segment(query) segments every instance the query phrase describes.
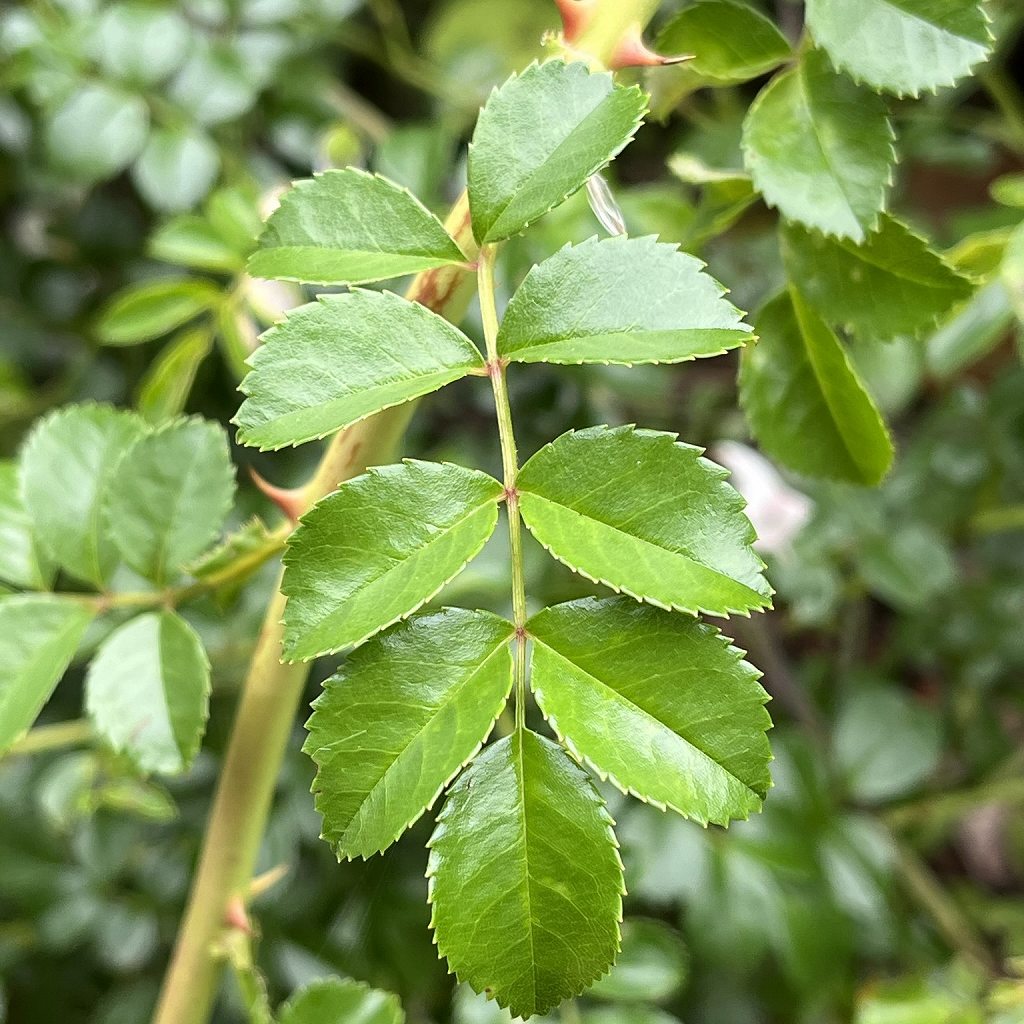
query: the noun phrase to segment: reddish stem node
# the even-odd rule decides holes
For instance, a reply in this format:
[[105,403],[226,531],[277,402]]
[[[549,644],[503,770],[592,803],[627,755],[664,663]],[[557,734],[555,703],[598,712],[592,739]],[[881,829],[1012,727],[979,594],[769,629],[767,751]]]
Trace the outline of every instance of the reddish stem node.
[[570,43],[574,42],[586,28],[592,20],[597,5],[596,0],[555,0],[563,25],[563,35],[565,40]]

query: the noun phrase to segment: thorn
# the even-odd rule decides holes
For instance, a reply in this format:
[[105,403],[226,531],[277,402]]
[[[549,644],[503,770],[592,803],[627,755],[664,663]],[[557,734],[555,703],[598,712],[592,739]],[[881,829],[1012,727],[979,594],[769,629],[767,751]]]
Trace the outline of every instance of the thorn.
[[270,483],[250,466],[249,473],[252,481],[263,494],[276,505],[294,524],[305,511],[305,504],[303,489],[288,489],[278,487]]
[[693,54],[667,56],[660,55],[649,49],[642,39],[641,25],[635,22],[625,33],[608,63],[609,70],[619,70],[629,67],[648,67],[672,65],[695,59]]
[[226,907],[224,923],[227,928],[249,935],[252,935],[252,928],[244,902],[240,896],[236,895],[231,898]]
[[563,25],[563,35],[566,42],[571,43],[578,39],[581,34],[592,20],[597,4],[597,0],[554,0],[555,4],[559,11]]
[[250,900],[254,899],[272,888],[288,874],[290,869],[288,863],[281,863],[252,879],[247,893]]

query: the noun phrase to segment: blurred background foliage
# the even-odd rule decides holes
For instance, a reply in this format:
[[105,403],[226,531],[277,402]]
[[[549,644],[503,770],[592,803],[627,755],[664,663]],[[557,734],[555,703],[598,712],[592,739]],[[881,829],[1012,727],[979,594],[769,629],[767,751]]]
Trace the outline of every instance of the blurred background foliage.
[[[879,490],[813,483],[780,473],[755,453],[736,401],[734,357],[673,367],[532,367],[510,378],[523,454],[572,426],[640,421],[712,447],[749,498],[780,598],[772,616],[731,622],[774,696],[775,787],[761,816],[726,830],[700,827],[608,794],[621,836],[629,892],[623,958],[612,974],[556,1016],[565,1024],[832,1024],[1009,1024],[1024,1021],[1024,553],[1024,256],[1017,275],[995,272],[1013,230],[1024,217],[1024,14],[1017,0],[992,1],[998,53],[980,75],[957,88],[894,105],[902,158],[893,208],[980,282],[975,296],[929,336],[880,344],[851,339],[850,354],[895,429],[898,465]],[[533,58],[558,16],[547,0],[25,0],[0,11],[0,457],[9,459],[32,421],[56,405],[93,398],[136,407],[155,422],[186,409],[227,422],[239,404],[235,388],[260,331],[304,296],[299,288],[248,279],[243,265],[276,190],[313,170],[352,163],[383,172],[443,211],[462,186],[461,145],[489,88]],[[273,580],[270,566],[242,589],[189,611],[214,661],[213,713],[203,753],[185,777],[153,780],[77,732],[68,748],[16,751],[0,764],[0,1020],[15,1024],[137,1024],[148,1019],[182,907],[236,693]],[[500,1011],[452,983],[429,941],[423,821],[384,859],[338,866],[318,833],[298,724],[262,856],[258,957],[276,1001],[315,977],[342,973],[397,994],[411,1023],[498,1024]],[[781,285],[775,215],[756,201],[739,161],[739,124],[760,82],[712,88],[688,71],[664,69],[638,75],[654,93],[654,117],[607,177],[632,234],[657,233],[701,255],[743,309],[754,310]],[[488,390],[469,379],[420,404],[406,452],[494,469],[499,465]],[[581,194],[507,247],[506,295],[533,262],[600,227]],[[498,535],[445,599],[504,611],[507,557]],[[530,591],[539,604],[580,596],[587,584],[529,549]],[[283,485],[301,482],[317,453],[303,450],[272,454],[236,451],[238,462]],[[81,674],[73,671],[46,710],[44,723],[81,716]],[[757,5],[791,35],[800,27],[799,3]],[[236,987],[226,980],[218,1022],[245,1019]],[[238,502],[237,521],[274,511],[248,486]],[[316,668],[308,697],[333,666]]]

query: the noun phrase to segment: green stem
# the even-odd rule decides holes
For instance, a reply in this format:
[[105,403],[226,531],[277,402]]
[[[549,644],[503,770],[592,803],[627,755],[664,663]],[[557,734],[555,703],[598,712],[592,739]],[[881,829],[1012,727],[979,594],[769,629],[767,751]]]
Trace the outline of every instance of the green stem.
[[516,697],[516,728],[523,729],[525,722],[526,639],[525,628],[527,617],[525,582],[522,548],[522,525],[517,487],[519,465],[506,379],[507,363],[499,355],[497,349],[498,320],[494,292],[494,267],[496,247],[488,244],[481,249],[478,267],[478,289],[487,355],[487,367],[494,395],[501,450],[510,546],[513,620],[516,629],[514,671],[514,686]]
[[[210,1017],[224,960],[216,954],[229,922],[229,909],[236,900],[246,903],[277,781],[304,690],[311,663],[287,664],[280,662],[285,599],[279,585],[268,608],[240,700],[220,774],[186,911],[153,1020],[154,1024],[204,1024]],[[410,416],[410,406],[393,408],[354,425],[333,437],[314,476],[303,492],[303,503],[309,507],[343,481],[363,472],[368,465],[385,463],[394,457]],[[457,320],[471,291],[472,278],[463,270],[446,267],[418,275],[407,293],[409,298]],[[475,255],[465,196],[454,207],[447,226],[469,256]]]
[[[280,663],[284,599],[278,590],[268,609],[258,645],[243,690],[218,783],[186,911],[152,1024],[206,1024],[211,1014],[221,968],[216,952],[232,898],[246,898],[275,788],[310,666]],[[370,464],[380,464],[397,445],[412,405],[376,415],[336,435],[305,495],[310,504]],[[464,283],[472,280],[463,268],[442,267],[417,276],[406,296],[457,321],[469,292]],[[625,12],[626,22],[642,28],[657,10],[658,0],[597,0],[591,24],[604,48],[592,51],[603,60],[612,52],[622,29],[613,37],[602,29],[606,22],[619,25]],[[478,253],[470,225],[468,201],[464,193],[455,205],[445,225],[470,260]],[[522,616],[525,620],[525,595],[521,592]]]
[[63,748],[88,744],[92,740],[94,733],[91,723],[83,719],[36,727],[14,743],[3,753],[3,757],[34,754]]

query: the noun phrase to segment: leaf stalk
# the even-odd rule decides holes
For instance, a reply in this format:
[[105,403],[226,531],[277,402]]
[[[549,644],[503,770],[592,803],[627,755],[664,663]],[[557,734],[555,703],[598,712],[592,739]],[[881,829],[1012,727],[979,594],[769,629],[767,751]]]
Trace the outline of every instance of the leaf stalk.
[[522,545],[522,524],[517,486],[519,465],[506,377],[507,363],[498,355],[497,342],[499,324],[495,299],[494,270],[497,246],[485,245],[481,250],[477,272],[478,290],[485,340],[488,370],[493,389],[501,450],[510,547],[513,621],[516,628],[514,640],[514,679],[516,728],[521,730],[525,727],[526,679],[526,627],[527,613]]

